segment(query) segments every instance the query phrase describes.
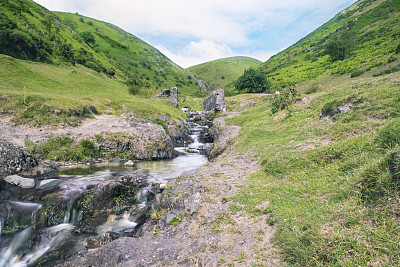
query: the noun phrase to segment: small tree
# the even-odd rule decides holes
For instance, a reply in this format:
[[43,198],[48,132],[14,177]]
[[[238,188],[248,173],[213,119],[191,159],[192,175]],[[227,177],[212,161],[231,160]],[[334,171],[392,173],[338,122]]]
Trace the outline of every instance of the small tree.
[[95,38],[93,34],[89,31],[84,31],[86,32],[81,32],[80,35],[83,40],[88,44],[90,45],[94,45],[95,43]]
[[257,69],[253,68],[249,68],[244,71],[243,75],[238,78],[234,83],[234,85],[238,93],[263,93],[268,92],[270,88],[270,84],[268,80],[264,71]]
[[348,33],[344,33],[346,34],[343,34],[339,37],[334,38],[327,42],[326,46],[325,47],[325,52],[330,56],[332,61],[343,60],[348,56],[349,56],[352,50],[353,50],[354,42],[353,37]]

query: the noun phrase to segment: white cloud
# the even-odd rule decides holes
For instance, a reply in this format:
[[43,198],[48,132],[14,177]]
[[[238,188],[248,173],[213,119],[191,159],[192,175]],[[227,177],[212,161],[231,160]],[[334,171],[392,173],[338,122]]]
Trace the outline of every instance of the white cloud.
[[162,45],[157,45],[155,46],[157,49],[179,65],[185,68],[220,58],[223,58],[232,56],[232,51],[230,47],[225,44],[218,44],[213,41],[204,39],[197,42],[192,41],[188,46],[181,49],[176,53],[171,52],[167,48]]

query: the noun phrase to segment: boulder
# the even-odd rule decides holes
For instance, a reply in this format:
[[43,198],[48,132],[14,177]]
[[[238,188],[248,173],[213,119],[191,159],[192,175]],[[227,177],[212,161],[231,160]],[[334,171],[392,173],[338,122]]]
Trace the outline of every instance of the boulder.
[[241,127],[233,125],[225,127],[221,132],[220,131],[217,138],[214,142],[213,146],[208,156],[209,160],[213,160],[218,156],[222,154],[229,145],[230,140],[237,136],[239,134]]
[[224,89],[217,89],[211,93],[211,95],[206,98],[205,99],[203,103],[203,109],[206,111],[225,111],[226,109],[224,97]]
[[99,210],[111,208],[117,204],[116,199],[120,196],[127,194],[132,194],[138,186],[144,185],[146,181],[146,177],[143,172],[139,171],[123,176],[115,180],[109,180],[104,182],[100,184],[94,189],[92,201],[92,210]]
[[133,161],[131,160],[130,160],[124,163],[125,168],[126,167],[133,167],[135,165]]
[[42,180],[39,185],[38,188],[41,189],[45,189],[57,186],[59,184],[63,181],[59,179],[48,179],[46,180]]
[[238,106],[241,108],[249,108],[253,106],[255,103],[256,105],[256,102],[249,100],[251,101],[249,101],[245,103],[242,103]]
[[38,165],[38,161],[29,153],[25,150],[21,148],[16,146],[9,142],[3,139],[0,139],[0,175],[18,173],[18,172],[31,170],[33,168]]
[[339,106],[338,109],[340,113],[345,113],[349,112],[352,108],[353,107],[352,103],[348,103],[342,106]]
[[5,179],[6,182],[12,185],[18,186],[22,188],[33,188],[35,185],[35,180],[30,178],[26,178],[16,175],[10,175],[12,176],[7,176]]
[[114,154],[124,153],[128,157],[139,160],[169,159],[175,157],[176,155],[171,138],[166,132],[162,126],[151,121],[133,118],[127,118],[127,125],[123,127],[125,132],[103,132],[97,135],[102,137],[96,143],[101,150],[108,151],[111,155]]

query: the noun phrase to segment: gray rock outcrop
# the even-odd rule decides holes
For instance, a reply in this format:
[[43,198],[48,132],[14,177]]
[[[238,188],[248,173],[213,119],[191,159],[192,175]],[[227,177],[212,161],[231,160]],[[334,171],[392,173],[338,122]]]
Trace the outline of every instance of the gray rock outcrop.
[[125,175],[115,180],[106,181],[98,185],[94,190],[92,201],[91,209],[96,210],[111,208],[116,205],[116,198],[121,195],[125,194],[125,192],[134,192],[136,188],[146,183],[146,175],[142,172],[139,171],[132,174]]
[[164,159],[176,157],[176,153],[171,139],[162,126],[151,121],[147,120],[132,118],[127,118],[124,123],[117,124],[109,126],[107,131],[86,133],[75,138],[72,134],[70,137],[79,141],[85,139],[93,140],[98,148],[109,153],[111,156],[123,153],[133,159],[141,160],[146,159]]
[[176,87],[174,87],[172,88],[171,89],[170,102],[172,106],[174,106],[176,109],[178,106],[178,88]]
[[241,108],[249,108],[253,106],[253,105],[257,103],[251,100],[250,101],[243,103],[242,103],[238,106]]
[[9,142],[3,139],[0,139],[0,175],[11,174],[29,170],[38,165],[38,161],[30,154],[25,150],[16,146]]
[[224,89],[218,89],[214,91],[213,91],[211,95],[206,98],[205,99],[203,103],[203,109],[206,111],[225,111],[226,109],[224,95]]
[[186,135],[187,129],[185,122],[183,122],[179,120],[175,120],[175,122],[164,115],[159,113],[157,116],[163,121],[164,121],[168,130],[168,134],[174,144],[178,144],[186,139]]

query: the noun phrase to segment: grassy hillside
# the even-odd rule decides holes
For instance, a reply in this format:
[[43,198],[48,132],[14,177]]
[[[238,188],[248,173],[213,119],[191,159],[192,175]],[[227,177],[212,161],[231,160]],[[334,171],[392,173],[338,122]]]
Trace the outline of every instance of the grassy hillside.
[[[400,205],[400,97],[399,55],[400,51],[400,2],[392,0],[360,0],[311,34],[267,61],[260,68],[266,71],[269,78],[277,89],[296,82],[298,93],[293,104],[281,111],[273,112],[274,103],[284,95],[239,95],[228,99],[229,109],[236,109],[241,104],[252,98],[258,105],[244,111],[237,117],[228,119],[228,123],[241,126],[242,130],[234,142],[234,148],[242,153],[253,155],[261,164],[261,171],[251,177],[248,182],[232,200],[231,210],[222,217],[229,221],[229,217],[243,210],[256,217],[263,213],[268,215],[267,223],[278,227],[274,239],[275,245],[281,249],[283,261],[290,266],[400,266],[400,260]],[[350,108],[345,114],[339,111],[345,106]]]
[[189,71],[187,71],[178,66],[157,50],[133,35],[121,29],[114,25],[89,18],[78,14],[55,12],[56,15],[75,32],[82,33],[90,33],[94,38],[95,42],[92,46],[96,52],[104,54],[109,60],[114,62],[124,77],[128,77],[143,83],[145,87],[160,90],[177,86],[184,96],[191,95],[199,95],[201,96],[205,94],[198,85],[198,83],[192,76]]
[[178,86],[182,95],[201,95],[205,94],[198,85],[197,81],[186,71],[175,64],[154,48],[128,33],[113,25],[84,17],[77,14],[56,13],[51,12],[30,0],[7,0],[0,3],[0,30],[2,37],[0,41],[0,53],[24,60],[28,60],[56,65],[63,65],[81,67],[85,67],[107,75],[110,79],[115,78],[127,82],[141,90],[158,90]]
[[162,113],[171,118],[180,118],[181,113],[170,105],[169,99],[157,99],[144,96],[133,96],[129,94],[125,84],[116,79],[111,79],[106,75],[87,68],[68,66],[58,66],[37,62],[31,62],[12,58],[8,56],[0,55],[0,102],[0,112],[14,115],[14,122],[23,124],[30,123],[38,126],[45,125],[70,124],[75,125],[83,118],[101,113],[106,114],[131,114],[137,117],[155,120],[158,113]]
[[273,83],[277,87],[290,83],[299,83],[322,76],[339,76],[354,77],[362,75],[370,76],[384,75],[398,70],[400,47],[400,2],[396,0],[360,0],[352,6],[341,12],[328,22],[292,46],[276,55],[262,65],[262,69],[268,72],[268,76]]
[[[400,205],[399,173],[400,167],[400,139],[398,134],[400,130],[400,79],[398,73],[378,77],[335,77],[321,82],[321,88],[318,92],[307,95],[299,95],[290,109],[273,114],[268,96],[251,95],[251,99],[258,103],[255,107],[242,112],[240,116],[228,120],[229,124],[242,126],[240,134],[233,143],[237,151],[254,156],[262,166],[261,171],[251,177],[234,198],[229,212],[221,217],[228,222],[230,217],[244,210],[254,216],[268,214],[267,223],[278,227],[274,239],[276,246],[282,249],[283,260],[290,266],[400,266],[400,231]],[[228,98],[229,105],[232,110],[250,99],[247,94]],[[346,113],[340,113],[338,107],[349,103],[353,107]]]
[[201,77],[215,88],[224,88],[224,89],[232,87],[232,82],[238,78],[242,74],[245,69],[252,67],[258,67],[262,62],[254,58],[244,57],[231,57],[217,60],[205,63],[188,68],[189,71]]

